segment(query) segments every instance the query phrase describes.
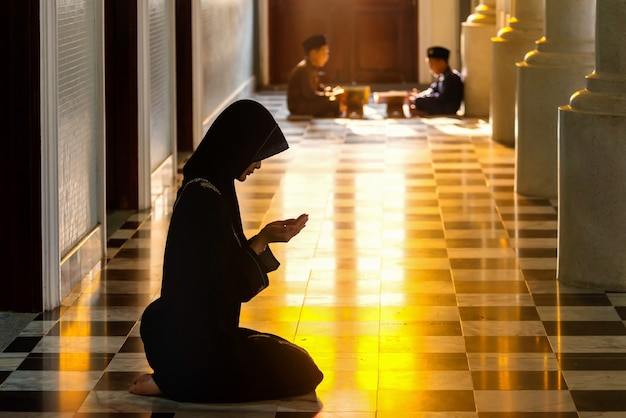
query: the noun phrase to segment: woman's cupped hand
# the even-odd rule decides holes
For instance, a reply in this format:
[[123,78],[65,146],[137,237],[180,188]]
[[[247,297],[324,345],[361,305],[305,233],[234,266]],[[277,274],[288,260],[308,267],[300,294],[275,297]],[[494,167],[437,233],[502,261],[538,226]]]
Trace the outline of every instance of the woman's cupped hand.
[[279,220],[271,222],[264,227],[260,232],[268,243],[277,242],[288,242],[295,236],[299,234],[301,230],[305,227],[308,220],[308,214],[302,214],[296,218],[292,218],[283,220]]
[[308,214],[302,214],[296,218],[293,218],[273,221],[264,226],[259,232],[251,241],[250,245],[253,250],[258,254],[265,250],[267,244],[275,242],[288,242],[295,236],[299,234],[301,230],[305,227],[308,220]]

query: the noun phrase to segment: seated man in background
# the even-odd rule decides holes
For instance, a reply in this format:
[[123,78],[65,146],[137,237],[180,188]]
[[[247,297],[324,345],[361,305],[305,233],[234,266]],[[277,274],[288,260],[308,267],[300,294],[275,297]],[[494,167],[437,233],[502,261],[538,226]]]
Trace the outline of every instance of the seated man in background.
[[325,66],[329,58],[329,48],[325,35],[315,35],[308,38],[302,43],[305,53],[305,58],[297,64],[290,74],[288,82],[287,95],[288,110],[295,115],[308,115],[320,117],[336,117],[341,116],[339,95],[344,91],[340,87],[330,88],[320,83],[319,74],[321,68]]
[[442,47],[430,47],[427,51],[427,60],[431,72],[436,78],[429,88],[420,92],[414,89],[413,93],[409,99],[409,108],[412,116],[445,115],[456,114],[460,107],[463,97],[463,83],[459,72],[450,68],[448,62],[450,51]]

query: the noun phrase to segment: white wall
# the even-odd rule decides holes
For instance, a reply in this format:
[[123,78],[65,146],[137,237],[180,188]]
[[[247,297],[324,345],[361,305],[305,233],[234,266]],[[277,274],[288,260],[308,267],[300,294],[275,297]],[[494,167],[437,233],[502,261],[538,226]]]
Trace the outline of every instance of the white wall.
[[59,175],[59,224],[61,254],[65,254],[98,224],[98,191],[97,178],[99,166],[97,120],[100,109],[97,102],[99,94],[97,90],[97,67],[96,28],[93,24],[97,3],[93,0],[66,0],[57,2],[58,36],[58,139]]
[[450,66],[459,70],[461,66],[460,51],[460,31],[459,0],[419,0],[418,5],[418,56],[419,80],[420,84],[428,84],[433,80],[428,67],[424,62],[428,47],[435,45],[446,47],[451,50],[450,61]]
[[40,14],[41,67],[42,185],[41,195],[42,211],[42,293],[44,311],[57,307],[74,286],[89,272],[98,269],[104,252],[103,232],[104,204],[104,160],[103,15],[103,2],[96,0],[51,0],[41,3]]
[[149,70],[150,92],[149,96],[150,142],[150,171],[152,172],[160,166],[173,152],[172,146],[175,140],[176,107],[175,72],[175,50],[174,3],[167,0],[150,0],[148,13],[149,23],[149,53],[150,61]]
[[[194,32],[194,59],[199,60],[194,65],[194,70],[200,73],[195,76],[194,94],[200,94],[195,105],[202,124],[202,135],[207,131],[214,118],[231,102],[235,99],[248,96],[255,87],[253,68],[254,47],[253,40],[255,27],[253,3],[247,0],[195,0]],[[196,146],[202,137],[196,137],[194,141]]]

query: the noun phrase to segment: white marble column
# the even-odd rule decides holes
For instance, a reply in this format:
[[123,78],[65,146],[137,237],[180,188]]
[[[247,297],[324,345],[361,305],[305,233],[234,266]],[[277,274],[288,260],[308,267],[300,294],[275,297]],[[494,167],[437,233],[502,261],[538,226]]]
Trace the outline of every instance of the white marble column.
[[524,62],[518,63],[516,109],[516,191],[521,194],[549,198],[557,198],[557,129],[558,107],[567,104],[572,93],[584,87],[584,77],[594,68],[595,10],[596,0],[545,0],[545,36],[537,42],[537,48],[526,55]]
[[499,31],[498,36],[492,39],[492,52],[493,56],[492,69],[490,111],[489,113],[493,140],[508,146],[515,146],[515,106],[517,75],[517,63],[523,60],[526,53],[535,48],[535,41],[542,36],[544,29],[544,0],[525,0],[514,2],[514,7],[508,25]]
[[481,0],[475,11],[462,25],[461,43],[462,65],[462,72],[464,80],[464,107],[466,116],[479,117],[489,117],[489,106],[491,82],[491,69],[492,55],[491,38],[497,34],[495,0]]
[[596,12],[596,70],[587,77],[587,88],[577,92],[571,97],[570,105],[559,108],[559,229],[558,252],[558,279],[564,283],[613,291],[626,291],[626,41],[626,0],[598,0]]

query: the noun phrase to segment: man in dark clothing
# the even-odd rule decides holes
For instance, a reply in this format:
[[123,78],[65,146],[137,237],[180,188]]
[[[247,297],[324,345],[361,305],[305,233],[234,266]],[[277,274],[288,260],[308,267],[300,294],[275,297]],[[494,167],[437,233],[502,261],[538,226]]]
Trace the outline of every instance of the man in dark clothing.
[[340,116],[340,101],[337,96],[344,91],[339,86],[333,89],[320,83],[319,74],[320,70],[327,62],[329,58],[329,47],[324,35],[315,35],[306,39],[302,44],[305,52],[305,58],[297,64],[290,74],[288,82],[287,101],[289,111],[295,115],[308,115],[320,117],[335,117]]
[[427,59],[431,72],[436,78],[429,88],[420,92],[414,89],[414,94],[410,98],[410,111],[412,116],[443,115],[456,114],[460,107],[463,97],[463,83],[459,72],[450,68],[448,62],[450,51],[442,47],[430,47],[427,51]]

